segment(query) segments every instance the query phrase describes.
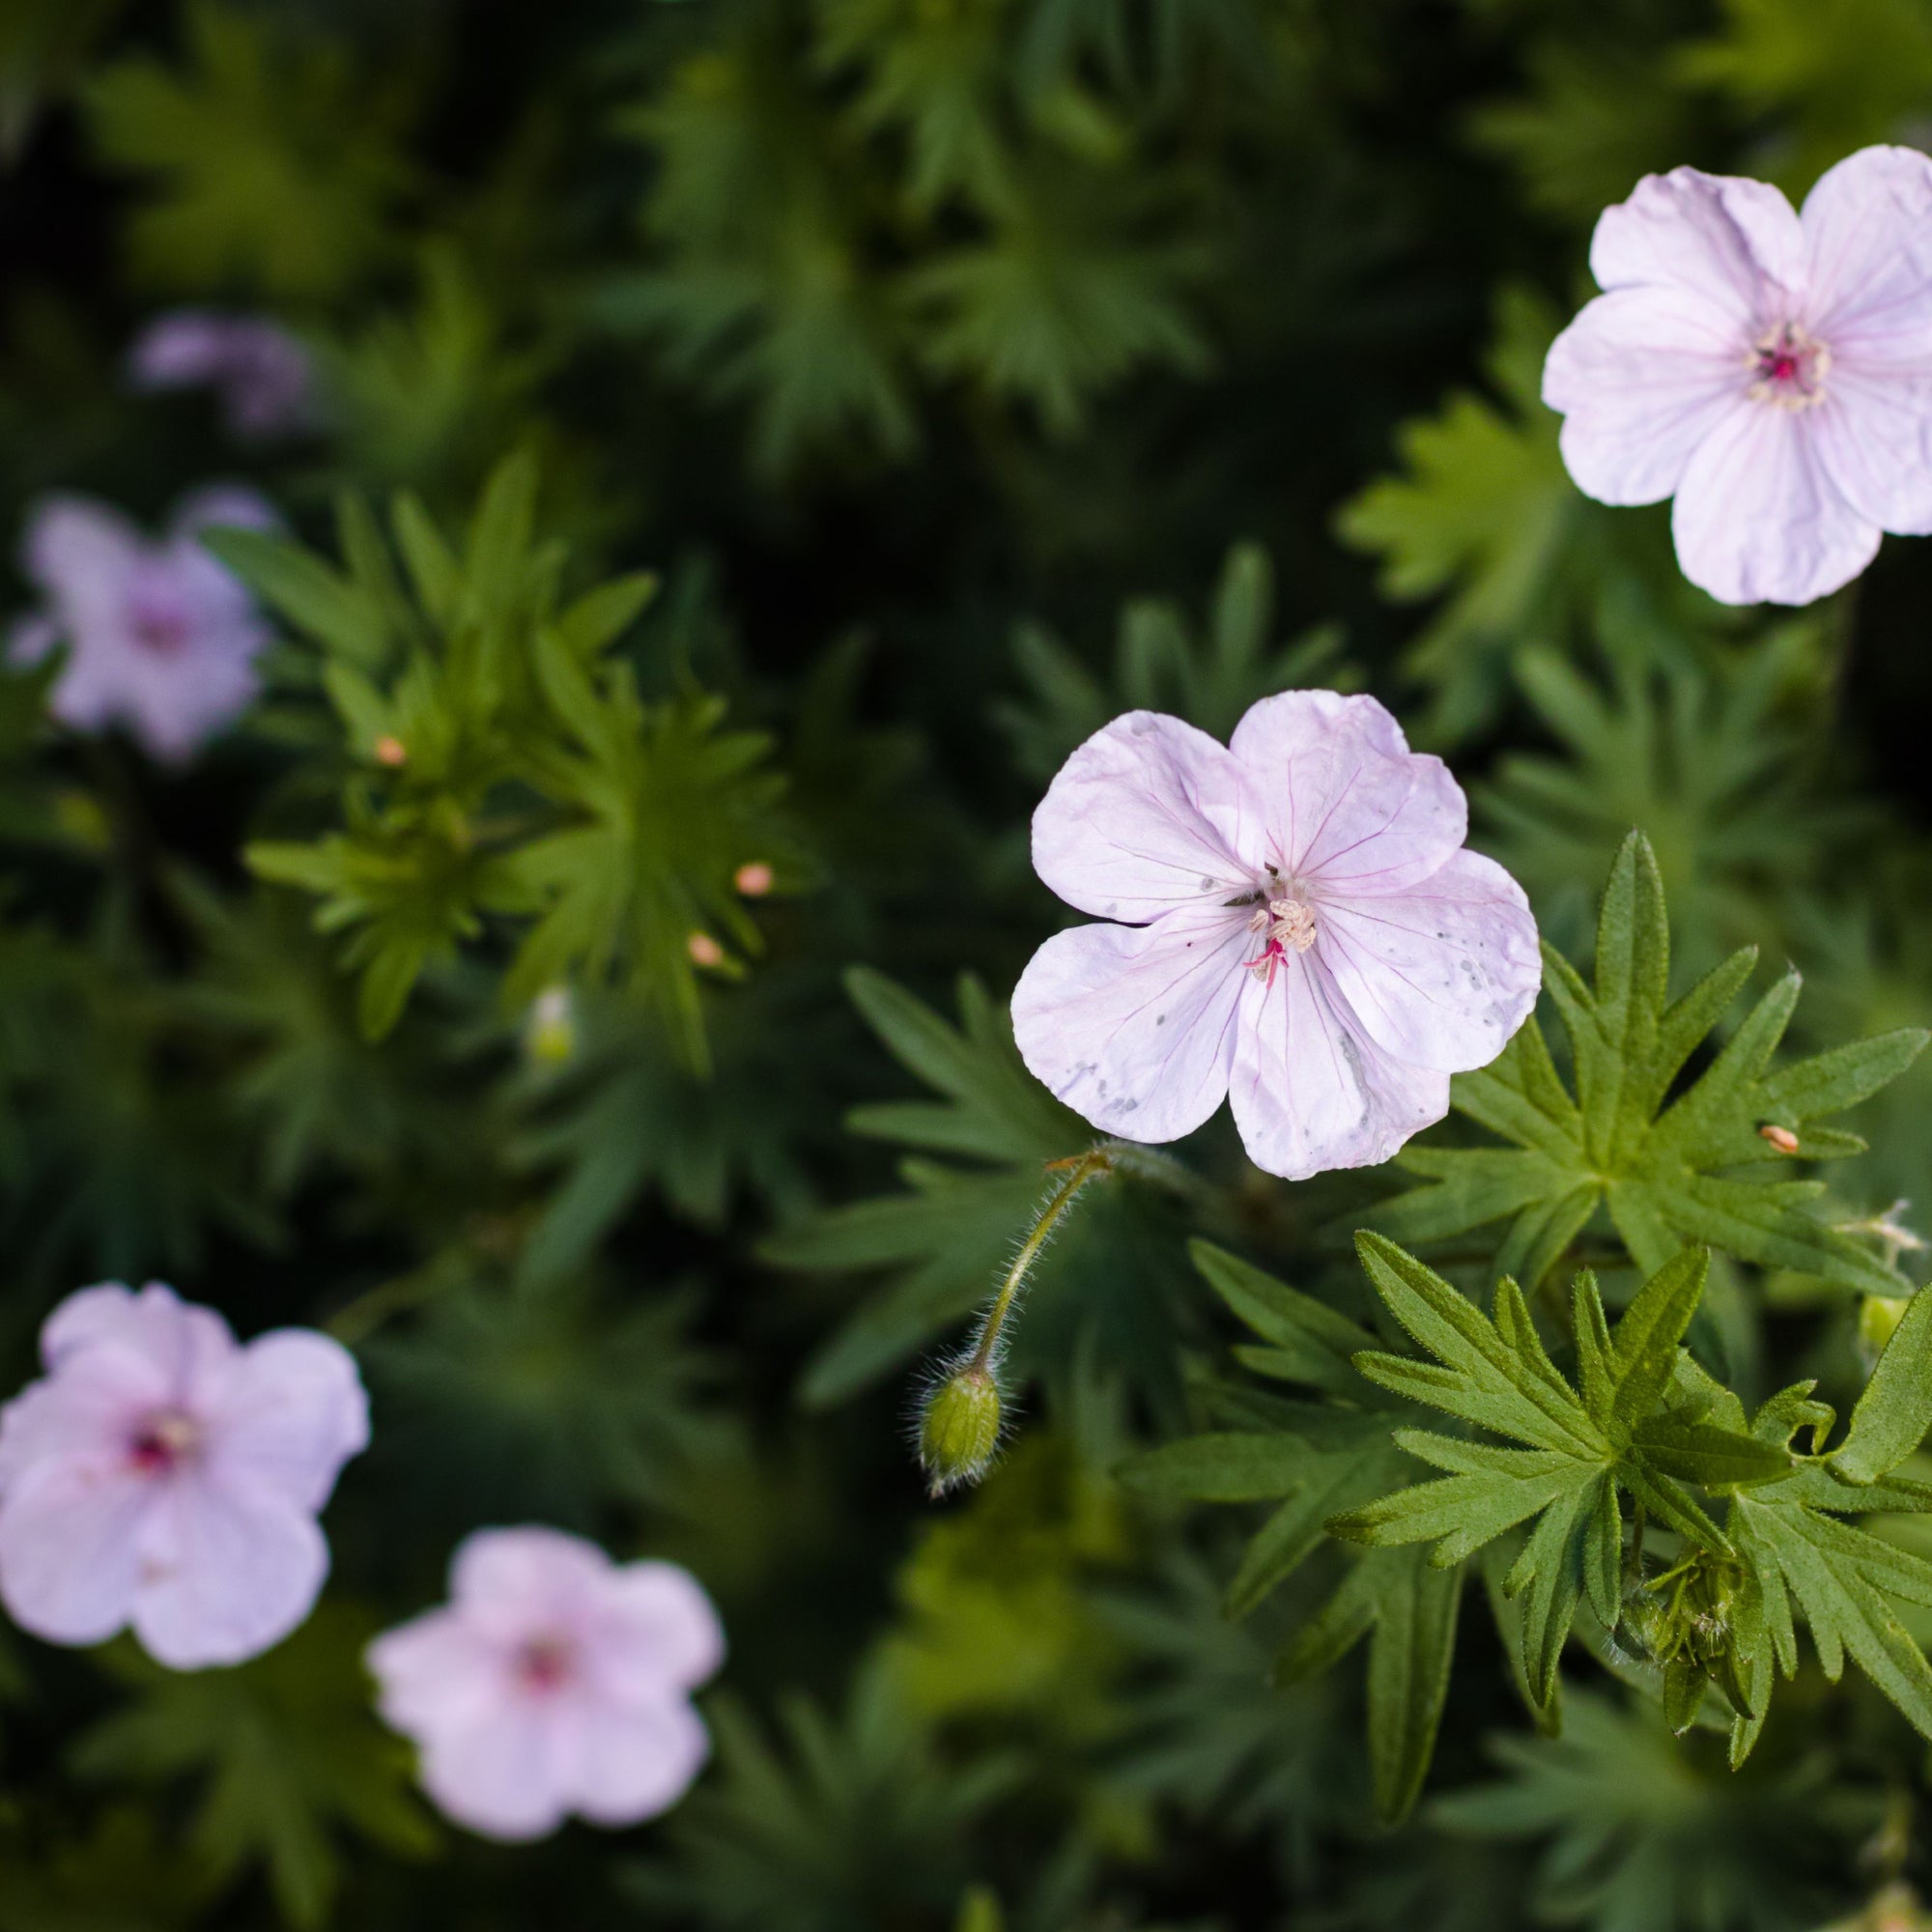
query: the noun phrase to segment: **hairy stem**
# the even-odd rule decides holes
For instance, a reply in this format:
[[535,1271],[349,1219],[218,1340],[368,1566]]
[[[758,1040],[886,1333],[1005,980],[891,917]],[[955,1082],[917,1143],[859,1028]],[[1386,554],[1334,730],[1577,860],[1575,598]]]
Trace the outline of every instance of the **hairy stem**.
[[1082,1155],[1048,1164],[1048,1171],[1062,1173],[1064,1177],[1039,1211],[1011,1264],[985,1318],[969,1367],[983,1371],[990,1367],[999,1337],[1026,1277],[1059,1221],[1088,1181],[1114,1171],[1114,1155],[1102,1147]]

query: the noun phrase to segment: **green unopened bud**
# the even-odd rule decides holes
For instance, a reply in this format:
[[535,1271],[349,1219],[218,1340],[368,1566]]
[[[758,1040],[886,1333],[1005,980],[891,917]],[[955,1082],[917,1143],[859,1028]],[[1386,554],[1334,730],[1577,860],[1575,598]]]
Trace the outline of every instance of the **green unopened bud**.
[[525,1047],[531,1060],[541,1065],[554,1066],[569,1062],[577,1049],[578,1029],[573,995],[566,985],[553,985],[544,989],[532,1003],[525,1034]]
[[919,1457],[930,1479],[931,1493],[935,1496],[955,1486],[976,1482],[990,1464],[999,1446],[1002,1423],[1002,1396],[993,1369],[977,1361],[967,1361],[935,1385],[925,1400],[919,1427]]
[[1902,1320],[1910,1298],[1868,1294],[1862,1298],[1860,1308],[1858,1325],[1858,1346],[1868,1366],[1874,1365]]

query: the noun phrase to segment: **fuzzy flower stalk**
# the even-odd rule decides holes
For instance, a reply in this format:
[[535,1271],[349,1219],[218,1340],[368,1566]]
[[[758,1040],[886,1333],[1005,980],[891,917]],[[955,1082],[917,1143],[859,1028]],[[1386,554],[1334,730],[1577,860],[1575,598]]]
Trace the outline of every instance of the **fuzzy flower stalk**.
[[929,1478],[929,1495],[935,1500],[952,1489],[979,1482],[995,1458],[1006,1426],[1001,1374],[1007,1323],[1015,1310],[1028,1276],[1066,1211],[1089,1181],[1115,1172],[1116,1158],[1111,1149],[1099,1148],[1048,1165],[1055,1181],[987,1309],[972,1346],[949,1361],[931,1382],[921,1402],[916,1435],[920,1463]]

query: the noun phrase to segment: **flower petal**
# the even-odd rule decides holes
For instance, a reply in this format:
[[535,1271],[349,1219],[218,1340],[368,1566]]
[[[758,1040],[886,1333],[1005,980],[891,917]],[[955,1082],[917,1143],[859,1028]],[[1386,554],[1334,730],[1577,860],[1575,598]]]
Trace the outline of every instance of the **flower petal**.
[[575,1618],[594,1604],[608,1587],[612,1566],[603,1549],[583,1539],[551,1527],[533,1525],[475,1531],[459,1546],[451,1564],[451,1597],[488,1633],[521,1638],[532,1625]]
[[555,1705],[513,1696],[496,1704],[470,1723],[437,1732],[423,1743],[420,1776],[424,1788],[444,1814],[481,1835],[510,1842],[527,1841],[552,1833],[562,1822],[569,1808],[564,1769],[571,1759],[573,1739]]
[[462,1612],[446,1606],[431,1610],[374,1638],[364,1658],[380,1688],[378,1708],[384,1720],[398,1731],[419,1740],[438,1731],[477,1722],[497,1705],[505,1691],[505,1654],[501,1644],[479,1632]]
[[1323,904],[1319,915],[1318,951],[1335,987],[1365,1033],[1392,1057],[1414,1065],[1451,1073],[1482,1066],[1493,1060],[1534,1008],[1542,974],[1536,927],[1521,887],[1496,863],[1465,850],[1458,853],[1431,879],[1403,895]]
[[210,1459],[218,1472],[237,1471],[310,1513],[322,1509],[343,1463],[369,1444],[368,1402],[353,1355],[331,1338],[311,1330],[290,1329],[264,1334],[242,1350],[206,1413]]
[[1826,474],[1860,515],[1882,528],[1903,534],[1932,534],[1932,362],[1921,373],[1851,367],[1833,363],[1825,400],[1808,412],[1806,427]]
[[1396,1063],[1352,1025],[1313,953],[1287,959],[1271,989],[1259,978],[1248,979],[1230,1090],[1235,1119],[1249,1157],[1261,1168],[1290,1179],[1302,1179],[1326,1170],[1377,1164],[1390,1157],[1410,1135],[1447,1115],[1449,1088],[1448,1074]]
[[[1764,323],[1781,319],[1775,296],[1802,288],[1809,257],[1804,228],[1783,193],[1768,185],[1743,178],[1714,176],[1684,166],[1665,175],[1645,176],[1628,200],[1605,211],[1593,235],[1590,263],[1593,274],[1605,292],[1636,287],[1672,288],[1694,295],[1730,317],[1753,336]],[[1766,291],[1766,281],[1780,285],[1777,292]]]
[[559,1739],[567,1754],[563,1768],[567,1800],[580,1814],[594,1823],[611,1827],[631,1825],[660,1814],[683,1797],[709,1755],[709,1736],[696,1712],[682,1699],[667,1697],[641,1705],[615,1706],[587,1701],[578,1704]]
[[1168,1142],[1195,1129],[1215,1111],[1227,1092],[1243,962],[1261,944],[1249,929],[1247,909],[1215,907],[1173,913],[1150,926],[1084,925],[1054,935],[1035,953],[1014,990],[1011,1006],[1015,1041],[1028,1068],[1065,1104],[1106,1132],[1140,1142]]
[[173,1668],[186,1669],[238,1662],[267,1650],[294,1631],[307,1617],[328,1571],[328,1548],[312,1517],[269,1492],[190,1469],[159,1489],[155,1509],[143,1520],[132,1618],[135,1633],[153,1657]]
[[104,1640],[127,1624],[137,1586],[141,1528],[154,1493],[121,1460],[70,1458],[43,1462],[10,1480],[0,1501],[0,1597],[16,1625],[48,1641],[88,1646]]
[[80,633],[122,623],[127,582],[148,549],[133,526],[115,510],[82,496],[54,496],[42,499],[30,514],[22,550],[22,562],[27,575],[55,600],[65,628]]
[[131,1363],[147,1364],[160,1378],[168,1401],[189,1404],[225,1375],[238,1351],[231,1328],[215,1310],[183,1302],[167,1285],[151,1281],[136,1294],[119,1283],[100,1284],[70,1294],[50,1315],[40,1332],[41,1357],[51,1375],[65,1372],[83,1355],[112,1351]]
[[1804,605],[1843,585],[1869,564],[1880,544],[1880,526],[1855,509],[1826,471],[1807,420],[1821,411],[1790,412],[1767,402],[1726,419],[1693,455],[1674,503],[1673,531],[1680,565],[1690,582],[1724,603]]
[[1621,290],[1592,300],[1552,344],[1544,371],[1543,401],[1567,416],[1559,439],[1566,467],[1580,490],[1601,502],[1627,505],[1653,503],[1674,494],[1693,450],[1729,410],[1747,407],[1748,337],[1728,314],[1698,294],[1676,288]]
[[1844,361],[1924,364],[1932,355],[1932,157],[1911,148],[1880,146],[1863,150],[1837,163],[1821,178],[1804,202],[1803,217],[1810,257],[1806,324],[1813,334],[1831,346],[1834,369]]
[[605,1591],[606,1611],[599,1642],[600,1669],[629,1684],[668,1686],[684,1691],[714,1676],[724,1659],[724,1628],[706,1593],[690,1574],[674,1564],[646,1561],[615,1569]]
[[1037,874],[1063,900],[1092,915],[1133,923],[1154,918],[1178,905],[1216,902],[1251,888],[1256,867],[1244,857],[1261,843],[1262,816],[1244,775],[1227,748],[1179,719],[1140,710],[1117,719],[1075,750],[1052,782],[1033,817],[1033,861]]
[[1433,874],[1462,845],[1467,827],[1466,800],[1440,758],[1409,753],[1397,723],[1376,699],[1322,691],[1288,691],[1251,706],[1236,727],[1230,745],[1265,803],[1269,831],[1268,860],[1289,879],[1309,878],[1330,892],[1397,893]]

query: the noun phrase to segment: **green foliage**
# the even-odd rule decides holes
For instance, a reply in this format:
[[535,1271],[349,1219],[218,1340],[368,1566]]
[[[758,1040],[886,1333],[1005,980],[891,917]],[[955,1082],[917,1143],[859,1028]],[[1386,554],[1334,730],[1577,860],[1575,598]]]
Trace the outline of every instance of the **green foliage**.
[[1506,1148],[1409,1148],[1400,1163],[1427,1181],[1378,1211],[1379,1229],[1404,1242],[1435,1240],[1508,1218],[1495,1268],[1540,1284],[1602,1207],[1638,1267],[1654,1272],[1687,1242],[1703,1241],[1750,1262],[1810,1273],[1843,1288],[1896,1293],[1899,1278],[1850,1236],[1834,1230],[1817,1210],[1820,1181],[1740,1177],[1734,1170],[1846,1156],[1863,1151],[1855,1135],[1814,1124],[1855,1105],[1898,1076],[1924,1047],[1926,1034],[1911,1029],[1840,1047],[1772,1072],[1769,1065],[1797,1001],[1801,976],[1791,970],[1757,1002],[1722,1049],[1689,1088],[1676,1092],[1677,1077],[1750,975],[1755,949],[1741,950],[1670,1003],[1668,931],[1662,879],[1649,842],[1633,833],[1618,855],[1601,906],[1594,989],[1547,945],[1545,989],[1565,1026],[1575,1063],[1575,1094],[1564,1085],[1534,1017],[1490,1068],[1458,1077],[1451,1093],[1457,1109],[1510,1145]]
[[149,55],[130,55],[106,66],[85,90],[92,133],[104,159],[152,181],[149,204],[128,226],[135,272],[158,286],[175,289],[233,284],[270,296],[300,299],[334,296],[364,276],[384,252],[387,208],[410,180],[396,146],[402,98],[373,90],[337,44],[295,36],[270,16],[215,0],[201,0],[185,10],[185,63],[177,70]]
[[[957,1030],[893,981],[855,968],[846,980],[853,1002],[895,1058],[942,1098],[871,1104],[855,1110],[846,1122],[853,1132],[912,1150],[898,1166],[903,1191],[830,1208],[768,1238],[763,1253],[780,1265],[815,1271],[897,1270],[887,1288],[844,1321],[811,1360],[801,1387],[810,1402],[831,1403],[882,1374],[984,1299],[1042,1194],[1044,1164],[1091,1146],[1092,1130],[1031,1079],[1012,1045],[1009,1020],[974,980],[961,980]],[[1022,1327],[1014,1360],[1021,1375],[1034,1365],[1065,1369],[1074,1352],[1096,1356],[1148,1382],[1155,1398],[1172,1403],[1174,1301],[1159,1264],[1158,1238],[1169,1219],[1155,1190],[1129,1181],[1101,1184],[1069,1219],[1046,1264],[1052,1306]]]
[[247,1665],[183,1674],[163,1670],[126,1646],[103,1654],[103,1660],[132,1691],[130,1702],[77,1740],[71,1756],[76,1772],[92,1779],[165,1783],[189,1775],[199,1779],[191,1843],[211,1887],[223,1889],[254,1866],[265,1868],[282,1918],[303,1928],[327,1923],[342,1873],[336,1834],[343,1826],[395,1853],[420,1858],[434,1850],[438,1838],[409,1789],[410,1748],[379,1727],[370,1712],[360,1652],[374,1629],[361,1613],[327,1604],[288,1642]]
[[1342,507],[1335,527],[1345,542],[1380,558],[1379,588],[1395,602],[1448,597],[1408,651],[1406,668],[1435,694],[1436,731],[1453,737],[1481,726],[1495,710],[1510,651],[1527,629],[1552,622],[1579,588],[1575,533],[1592,514],[1564,470],[1557,445],[1558,421],[1540,403],[1541,369],[1558,320],[1546,303],[1525,290],[1513,290],[1500,305],[1497,340],[1485,368],[1497,401],[1465,391],[1453,394],[1437,415],[1406,424],[1398,437],[1404,474],[1378,479]]
[[1012,1785],[1016,1766],[996,1756],[960,1770],[945,1766],[927,1730],[909,1717],[884,1669],[864,1671],[838,1719],[800,1697],[788,1701],[777,1744],[741,1709],[724,1702],[712,1712],[721,1776],[682,1808],[668,1830],[670,1857],[629,1868],[624,1887],[642,1906],[699,1914],[699,1922],[728,1932],[783,1924],[791,1932],[836,1932],[952,1906],[964,1889],[962,1834]]
[[1682,1746],[1647,1707],[1622,1709],[1602,1694],[1578,1693],[1569,1701],[1561,1739],[1497,1739],[1492,1747],[1506,1776],[1432,1804],[1431,1822],[1457,1835],[1541,1842],[1535,1904],[1553,1922],[1585,1924],[1597,1932],[1641,1932],[1663,1923],[1696,1928],[1699,1932],[1794,1932],[1819,1922],[1833,1892],[1825,1877],[1844,1859],[1848,1842],[1871,1817],[1865,1794],[1825,1788],[1816,1757],[1808,1756],[1762,1776],[1736,1777]]
[[1779,929],[1863,826],[1853,809],[1821,800],[1816,753],[1818,708],[1831,702],[1825,627],[1813,618],[1780,624],[1748,650],[1691,645],[1640,610],[1605,608],[1598,618],[1609,673],[1607,691],[1548,646],[1526,649],[1516,662],[1518,686],[1565,756],[1511,752],[1479,796],[1479,810],[1496,833],[1492,848],[1532,894],[1544,933],[1574,950],[1589,929],[1589,883],[1606,873],[1632,824],[1643,826],[1671,904],[1679,960],[1700,974],[1750,938]]
[[1280,646],[1269,646],[1274,596],[1272,565],[1260,546],[1238,544],[1228,552],[1205,623],[1197,635],[1175,605],[1159,599],[1138,599],[1122,607],[1110,674],[1097,678],[1069,647],[1042,624],[1025,622],[1014,631],[1013,660],[1031,689],[1030,699],[1003,701],[994,715],[1010,742],[1015,765],[1037,780],[1047,781],[1076,746],[1126,709],[1149,709],[1177,715],[1225,742],[1246,708],[1266,695],[1314,683],[1346,690],[1356,681],[1337,660],[1342,640],[1334,628],[1321,628]]
[[612,978],[662,1010],[694,1065],[707,1065],[696,972],[739,970],[712,929],[745,952],[760,944],[733,879],[752,861],[799,869],[790,837],[775,813],[781,781],[766,768],[767,739],[723,728],[724,702],[691,692],[651,703],[612,648],[654,591],[650,577],[618,578],[561,605],[559,549],[533,537],[536,477],[530,461],[511,459],[494,473],[458,554],[410,496],[398,497],[391,526],[410,578],[405,591],[371,515],[352,498],[339,516],[346,575],[283,538],[229,529],[209,539],[225,562],[318,648],[317,673],[344,737],[343,829],[311,842],[256,841],[247,857],[260,875],[319,895],[321,929],[349,932],[343,962],[360,969],[360,1023],[372,1037],[390,1030],[425,969],[447,962],[495,917],[526,922],[504,997],[519,1006],[552,983]]

